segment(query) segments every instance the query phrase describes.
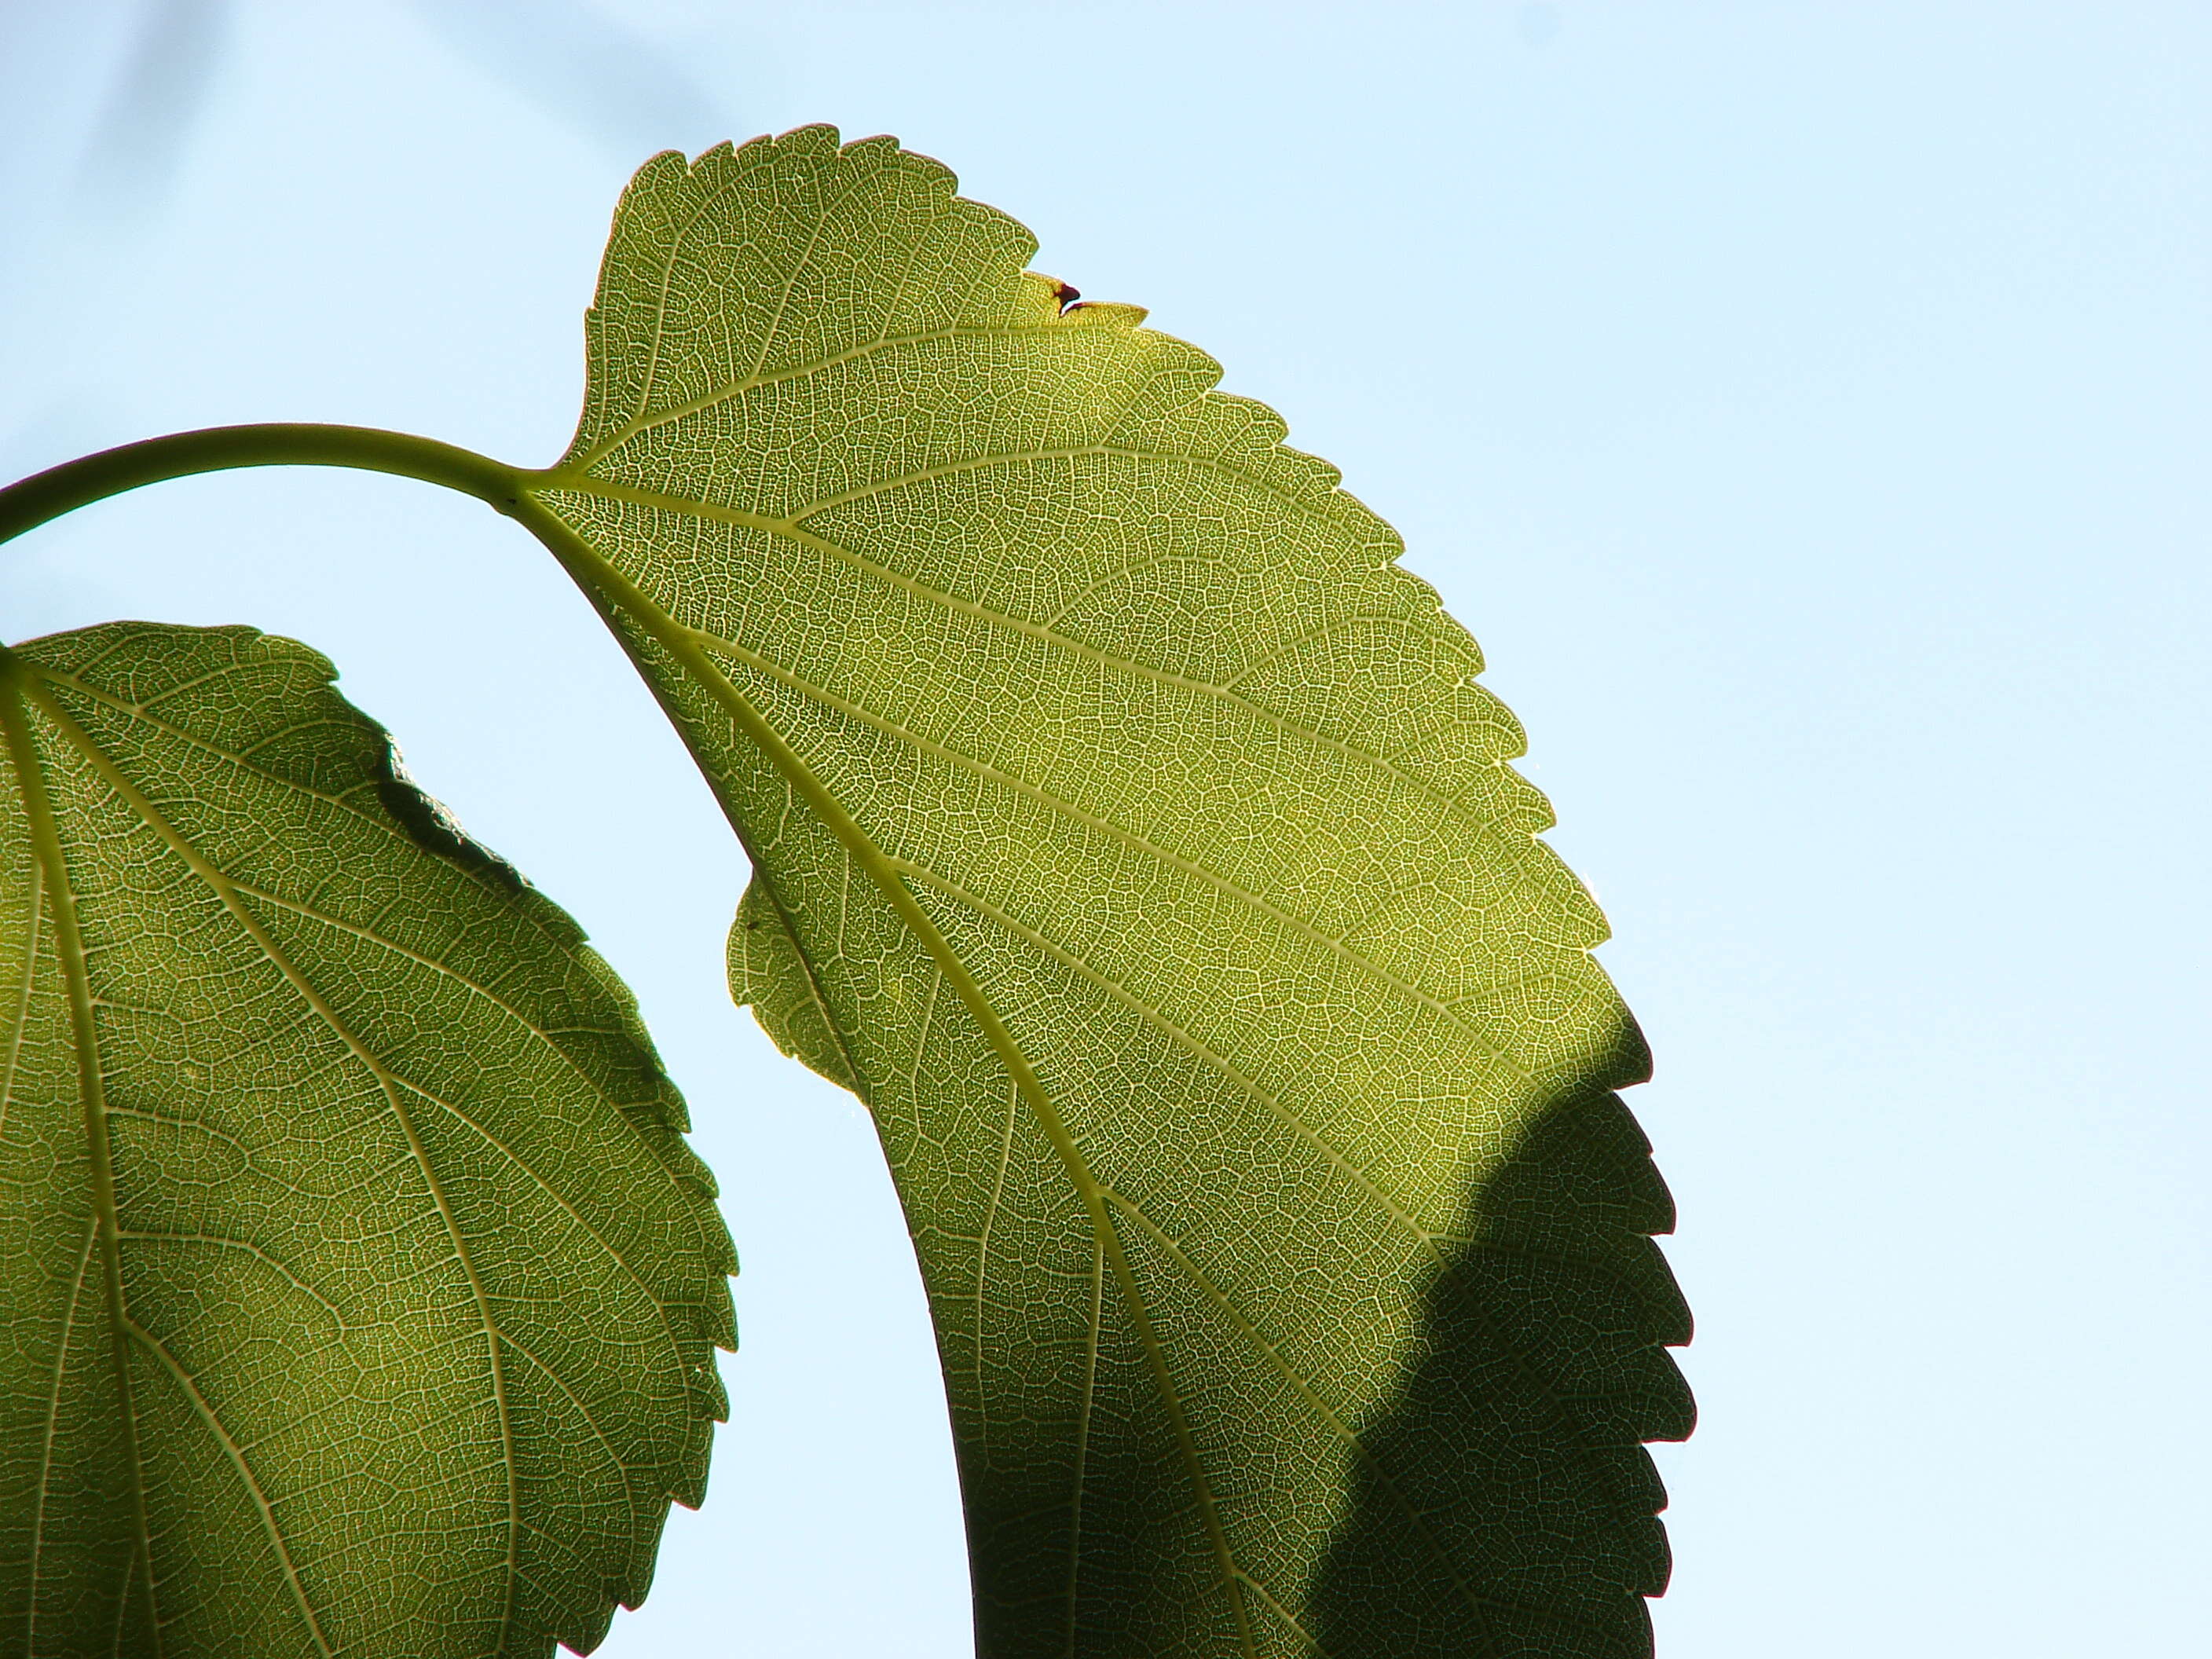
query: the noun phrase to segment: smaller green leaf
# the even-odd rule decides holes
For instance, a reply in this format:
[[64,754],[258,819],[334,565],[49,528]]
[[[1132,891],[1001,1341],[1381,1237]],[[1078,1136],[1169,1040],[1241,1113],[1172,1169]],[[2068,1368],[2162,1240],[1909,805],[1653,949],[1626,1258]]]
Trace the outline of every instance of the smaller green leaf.
[[735,1005],[751,1007],[760,1024],[781,1051],[844,1088],[857,1088],[843,1045],[827,1015],[817,981],[772,895],[757,879],[747,885],[728,938],[728,980]]
[[668,1502],[702,1498],[712,1422],[726,1412],[711,1351],[733,1344],[726,1279],[735,1264],[707,1172],[684,1145],[684,1114],[622,986],[573,922],[411,784],[383,731],[336,695],[328,662],[303,646],[249,631],[118,623],[0,651],[0,1652],[34,1656],[221,1654],[442,1659],[586,1650],[646,1591]]

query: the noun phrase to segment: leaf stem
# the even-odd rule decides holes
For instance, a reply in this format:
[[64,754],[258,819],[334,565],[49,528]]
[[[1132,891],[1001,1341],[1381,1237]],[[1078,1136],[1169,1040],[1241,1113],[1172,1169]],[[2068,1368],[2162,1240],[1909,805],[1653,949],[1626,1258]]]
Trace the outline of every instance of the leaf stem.
[[468,494],[512,516],[524,491],[520,471],[476,453],[431,439],[370,428],[317,423],[262,423],[204,428],[133,442],[62,464],[0,489],[0,544],[82,506],[170,478],[242,467],[309,465],[349,467],[411,477]]

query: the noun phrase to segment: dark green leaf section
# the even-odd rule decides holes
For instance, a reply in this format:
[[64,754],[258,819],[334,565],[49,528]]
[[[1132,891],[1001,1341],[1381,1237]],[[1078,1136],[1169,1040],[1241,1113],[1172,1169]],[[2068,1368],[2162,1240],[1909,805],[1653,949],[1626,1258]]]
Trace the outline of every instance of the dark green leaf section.
[[0,664],[0,1297],[11,1316],[0,1360],[0,1653],[30,1656],[373,1655],[389,1659],[548,1653],[555,1638],[583,1650],[646,1590],[668,1501],[702,1498],[712,1422],[724,1413],[712,1349],[732,1342],[726,1276],[735,1266],[706,1172],[684,1145],[684,1115],[622,987],[567,916],[473,843],[398,769],[385,733],[334,692],[329,663],[303,646],[252,632],[120,623],[29,642]]
[[1396,560],[1399,542],[1260,405],[1217,393],[1218,365],[1121,306],[1060,307],[1061,284],[1024,271],[1034,240],[925,158],[819,129],[647,164],[623,200],[590,319],[586,410],[571,453],[531,487],[578,541],[570,558],[689,739],[757,863],[732,945],[732,984],[783,1048],[860,1093],[878,1121],[931,1293],[967,1500],[981,1644],[989,1659],[1295,1654],[1621,1657],[1649,1650],[1644,1602],[1668,1573],[1647,1440],[1686,1433],[1690,1403],[1663,1346],[1687,1340],[1687,1316],[1650,1237],[1672,1218],[1643,1139],[1612,1091],[1645,1074],[1642,1040],[1589,951],[1605,935],[1597,908],[1541,841],[1549,808],[1512,769],[1521,730],[1479,684],[1476,646]]

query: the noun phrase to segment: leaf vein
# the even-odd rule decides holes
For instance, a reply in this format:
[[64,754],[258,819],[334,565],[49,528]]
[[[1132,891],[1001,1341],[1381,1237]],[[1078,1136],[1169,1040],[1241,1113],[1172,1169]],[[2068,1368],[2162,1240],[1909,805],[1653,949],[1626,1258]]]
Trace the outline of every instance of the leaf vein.
[[27,1599],[25,1654],[39,1652],[36,1627],[40,1608],[39,1586],[44,1555],[46,1513],[70,1343],[75,1333],[77,1310],[99,1237],[99,1221],[96,1216],[88,1218],[84,1245],[80,1254],[57,1345],[52,1385],[50,1389],[33,1514],[28,1561],[30,1594]]
[[1302,723],[1223,685],[1138,660],[928,585],[797,524],[733,508],[667,495],[594,477],[579,480],[562,475],[545,475],[539,488],[598,496],[651,509],[710,519],[793,540],[826,553],[878,580],[928,602],[1037,639],[1133,677],[1182,689],[1241,708],[1274,731],[1373,765],[1430,799],[1461,812],[1474,813],[1472,804],[1383,756]]
[[272,1502],[252,1468],[243,1449],[233,1438],[186,1368],[158,1339],[134,1321],[125,1321],[125,1330],[161,1365],[223,1453],[255,1507],[292,1595],[295,1607],[317,1651],[328,1659],[334,1659],[334,1650],[324,1632],[292,1557]]
[[811,682],[740,645],[701,630],[690,630],[705,647],[726,653],[830,708],[975,775],[1024,795],[1073,823],[1109,836],[1284,924],[1398,993],[1417,1001],[1462,1030],[1492,1058],[1529,1082],[1534,1078],[1519,1060],[1458,1012],[1459,1001],[1446,1001],[1388,970],[1353,946],[1228,878],[1036,785],[916,732]]

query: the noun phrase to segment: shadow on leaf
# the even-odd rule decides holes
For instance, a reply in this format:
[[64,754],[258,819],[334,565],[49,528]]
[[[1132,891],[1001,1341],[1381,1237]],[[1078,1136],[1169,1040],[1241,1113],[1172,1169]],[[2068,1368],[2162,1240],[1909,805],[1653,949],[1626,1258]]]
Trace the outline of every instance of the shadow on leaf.
[[1652,1649],[1645,1597],[1664,1590],[1670,1558],[1658,1519],[1664,1493],[1643,1442],[1686,1437],[1694,1420],[1690,1394],[1665,1347],[1689,1340],[1690,1316],[1650,1234],[1670,1231],[1674,1211],[1640,1129],[1608,1084],[1641,1080],[1649,1069],[1640,1037],[1628,1026],[1612,1053],[1535,1114],[1518,1150],[1469,1191],[1462,1235],[1426,1290],[1421,1332],[1390,1401],[1359,1426],[1367,1456],[1352,1472],[1349,1504],[1309,1594],[1306,1626],[1326,1655],[1516,1659],[1632,1659]]

